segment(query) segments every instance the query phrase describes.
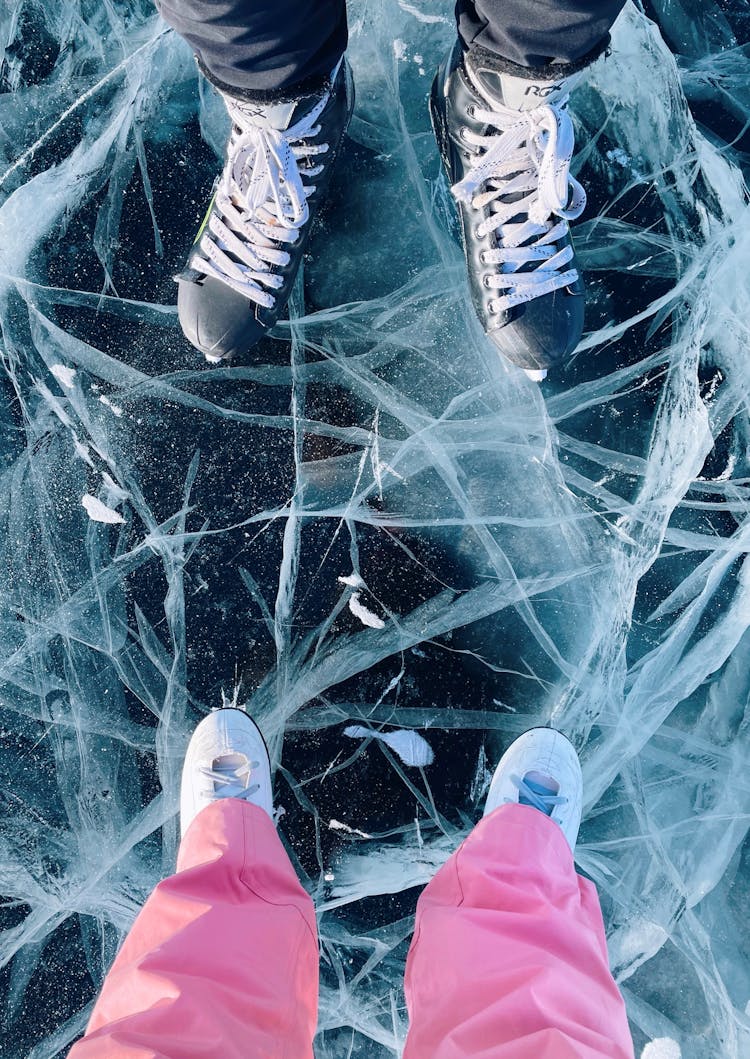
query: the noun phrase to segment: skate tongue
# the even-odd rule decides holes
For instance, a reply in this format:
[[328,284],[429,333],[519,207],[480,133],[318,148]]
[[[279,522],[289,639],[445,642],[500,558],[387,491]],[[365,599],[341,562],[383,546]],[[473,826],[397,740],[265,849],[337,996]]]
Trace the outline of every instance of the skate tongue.
[[310,95],[301,97],[290,102],[272,103],[268,104],[251,102],[230,97],[232,106],[251,121],[257,127],[274,129],[278,131],[284,131],[303,117],[320,101],[320,95]]
[[489,104],[498,103],[512,110],[528,111],[547,103],[555,103],[572,89],[571,78],[560,78],[556,80],[537,80],[514,76],[496,71],[476,63],[468,55],[465,64],[471,80],[475,87],[487,100]]
[[240,753],[228,752],[215,759],[212,763],[212,775],[216,792],[224,797],[238,796],[248,787],[247,780],[250,774],[247,758]]
[[283,132],[304,118],[320,103],[332,93],[344,61],[342,57],[332,71],[328,87],[316,93],[301,95],[289,101],[273,103],[265,103],[245,100],[223,93],[230,115],[235,110],[242,115],[254,126]]
[[519,797],[519,804],[531,806],[540,810],[551,816],[554,804],[548,800],[558,795],[559,791],[559,785],[553,778],[532,770],[523,777],[523,785],[520,790]]

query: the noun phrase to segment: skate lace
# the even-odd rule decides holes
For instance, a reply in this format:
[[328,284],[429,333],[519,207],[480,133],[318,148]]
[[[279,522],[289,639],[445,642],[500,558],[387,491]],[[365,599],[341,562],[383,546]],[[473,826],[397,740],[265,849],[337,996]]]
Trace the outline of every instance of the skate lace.
[[227,797],[249,800],[260,787],[259,783],[249,784],[253,769],[259,769],[259,762],[245,760],[243,763],[231,764],[226,763],[221,764],[222,759],[218,759],[218,766],[201,766],[199,771],[212,782],[213,788],[202,790],[202,796],[206,798]]
[[520,114],[493,101],[492,109],[474,106],[475,117],[500,131],[481,136],[464,126],[460,135],[477,149],[470,172],[451,189],[456,199],[479,209],[490,207],[489,215],[475,229],[479,239],[494,231],[498,248],[483,252],[482,263],[500,267],[486,275],[483,282],[491,289],[503,292],[491,300],[489,310],[498,313],[565,287],[579,279],[577,269],[568,267],[574,254],[569,245],[559,250],[555,244],[568,233],[568,221],[579,217],[587,204],[585,190],[569,173],[574,146],[574,132],[565,97],[553,104],[547,103]]
[[308,198],[316,188],[302,182],[320,174],[325,166],[311,164],[310,159],[329,150],[328,143],[310,143],[321,131],[318,119],[331,97],[328,91],[309,112],[285,131],[258,125],[240,103],[227,99],[227,106],[233,125],[227,159],[199,245],[205,257],[197,256],[191,264],[197,270],[218,279],[260,306],[272,308],[276,301],[271,291],[282,286],[283,278],[272,269],[289,264],[290,255],[282,245],[294,243],[309,218]]
[[[517,788],[519,792],[519,800],[524,799],[523,804],[529,804],[549,816],[557,805],[565,804],[568,800],[565,796],[557,795],[551,792],[544,794],[537,783],[532,787],[523,777],[511,774],[510,780]],[[513,803],[513,799],[507,798],[504,802]]]

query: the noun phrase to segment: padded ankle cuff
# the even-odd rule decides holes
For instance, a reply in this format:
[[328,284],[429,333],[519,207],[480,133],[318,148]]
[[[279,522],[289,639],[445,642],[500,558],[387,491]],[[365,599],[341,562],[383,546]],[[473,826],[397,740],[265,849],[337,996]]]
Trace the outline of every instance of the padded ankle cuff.
[[608,34],[593,50],[574,62],[568,63],[551,63],[538,67],[530,67],[517,64],[477,44],[472,44],[468,48],[462,43],[464,51],[468,51],[476,65],[499,73],[536,81],[557,80],[570,76],[586,68],[609,50],[610,38]]
[[277,89],[265,90],[253,90],[227,84],[216,77],[209,71],[198,55],[196,61],[199,68],[208,81],[222,93],[242,101],[266,104],[275,103],[292,103],[302,96],[311,95],[321,95],[331,87],[332,83],[329,75],[317,75],[306,78],[292,85]]

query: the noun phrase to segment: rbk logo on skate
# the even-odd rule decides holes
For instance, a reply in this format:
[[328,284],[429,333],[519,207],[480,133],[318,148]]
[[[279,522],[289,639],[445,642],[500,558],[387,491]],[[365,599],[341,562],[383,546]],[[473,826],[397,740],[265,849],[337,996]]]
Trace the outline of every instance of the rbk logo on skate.
[[563,87],[562,83],[542,84],[537,84],[533,83],[526,88],[525,95],[532,95],[538,97],[545,98],[554,92],[559,91]]

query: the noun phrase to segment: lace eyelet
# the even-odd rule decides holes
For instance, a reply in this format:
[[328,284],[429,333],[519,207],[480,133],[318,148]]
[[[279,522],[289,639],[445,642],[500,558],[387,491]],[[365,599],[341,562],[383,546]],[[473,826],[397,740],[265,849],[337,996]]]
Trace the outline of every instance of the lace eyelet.
[[469,117],[474,117],[476,113],[476,109],[474,104],[468,104],[466,112]]

